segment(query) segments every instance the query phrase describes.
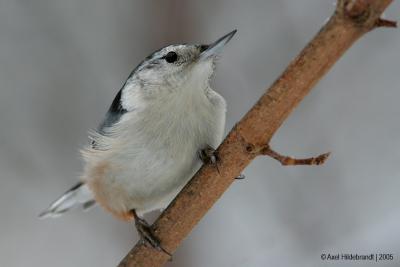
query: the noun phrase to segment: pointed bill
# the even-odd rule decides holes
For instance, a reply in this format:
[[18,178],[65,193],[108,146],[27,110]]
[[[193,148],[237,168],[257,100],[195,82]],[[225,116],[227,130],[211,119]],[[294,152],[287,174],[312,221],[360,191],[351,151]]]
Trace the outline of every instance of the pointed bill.
[[220,53],[225,45],[230,41],[237,31],[238,30],[233,30],[233,31],[227,34],[220,38],[216,41],[208,46],[208,48],[200,54],[200,60],[204,60],[215,56]]

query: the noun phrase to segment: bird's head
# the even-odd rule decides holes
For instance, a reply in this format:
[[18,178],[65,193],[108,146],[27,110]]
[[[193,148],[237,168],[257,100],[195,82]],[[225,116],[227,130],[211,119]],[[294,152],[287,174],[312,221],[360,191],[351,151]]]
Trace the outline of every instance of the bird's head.
[[187,88],[186,84],[195,84],[191,87],[200,87],[205,88],[208,84],[210,78],[213,73],[215,60],[224,47],[236,33],[236,29],[220,38],[216,41],[207,45],[193,45],[189,44],[171,45],[158,50],[150,55],[133,71],[127,81],[126,86],[132,85],[137,88],[138,87],[142,88],[148,92],[149,96],[156,95],[160,92],[176,91],[182,88]]

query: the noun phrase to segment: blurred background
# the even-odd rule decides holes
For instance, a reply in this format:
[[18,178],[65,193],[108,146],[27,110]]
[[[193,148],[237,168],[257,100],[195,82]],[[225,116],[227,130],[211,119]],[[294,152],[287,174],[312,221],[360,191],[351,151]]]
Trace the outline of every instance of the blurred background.
[[[76,211],[56,220],[37,220],[37,214],[62,193],[75,183],[82,169],[79,148],[88,142],[87,131],[97,126],[131,70],[146,56],[156,49],[171,43],[208,43],[237,27],[238,33],[225,50],[219,63],[213,85],[228,101],[227,131],[238,121],[319,29],[334,10],[334,1],[306,0],[255,1],[223,0],[168,0],[164,1],[104,0],[0,0],[0,266],[90,266],[109,267],[117,264],[138,239],[133,225],[118,221],[98,207],[87,213]],[[398,30],[380,29],[370,33],[352,47],[287,120],[272,140],[272,146],[279,152],[299,157],[304,157],[331,151],[332,155],[325,165],[318,167],[283,167],[271,158],[258,158],[244,171],[246,179],[235,182],[183,243],[168,266],[218,267],[233,266],[278,266],[369,265],[361,262],[323,262],[320,258],[321,253],[394,253],[394,261],[369,263],[375,266],[400,266],[400,147],[399,98],[400,36]],[[386,13],[387,18],[399,19],[400,5],[397,1]],[[146,217],[151,221],[157,214]]]

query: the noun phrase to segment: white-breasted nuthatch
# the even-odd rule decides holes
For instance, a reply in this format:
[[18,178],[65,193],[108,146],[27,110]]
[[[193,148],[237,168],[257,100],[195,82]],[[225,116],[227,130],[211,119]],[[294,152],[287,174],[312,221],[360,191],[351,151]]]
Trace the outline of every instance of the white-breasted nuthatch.
[[209,45],[171,45],[154,52],[134,69],[112,103],[104,120],[96,131],[91,134],[92,143],[82,151],[86,164],[81,182],[68,191],[41,213],[39,217],[56,217],[77,206],[82,205],[87,208],[97,203],[116,216],[124,220],[135,219],[136,228],[143,239],[155,247],[160,247],[149,226],[141,217],[145,213],[153,210],[165,208],[200,167],[202,162],[213,158],[213,151],[222,141],[225,123],[226,104],[224,98],[210,87],[209,81],[214,71],[215,58],[236,32],[235,30]]

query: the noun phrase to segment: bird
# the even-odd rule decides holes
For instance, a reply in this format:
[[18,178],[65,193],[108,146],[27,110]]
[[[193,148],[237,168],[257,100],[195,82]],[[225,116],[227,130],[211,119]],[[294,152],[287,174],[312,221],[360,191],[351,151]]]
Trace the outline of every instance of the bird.
[[126,81],[116,95],[103,120],[97,129],[89,133],[90,141],[82,150],[84,169],[79,182],[51,204],[38,217],[57,217],[76,207],[90,208],[97,203],[116,217],[125,221],[134,221],[141,240],[158,249],[163,250],[159,240],[155,235],[150,225],[143,218],[144,214],[154,210],[164,210],[167,206],[202,165],[207,163],[216,164],[217,158],[215,150],[222,141],[224,133],[227,105],[225,99],[210,86],[210,81],[214,73],[216,62],[221,52],[238,30],[234,30],[210,44],[185,44],[169,45],[154,52],[144,59],[130,74]]

